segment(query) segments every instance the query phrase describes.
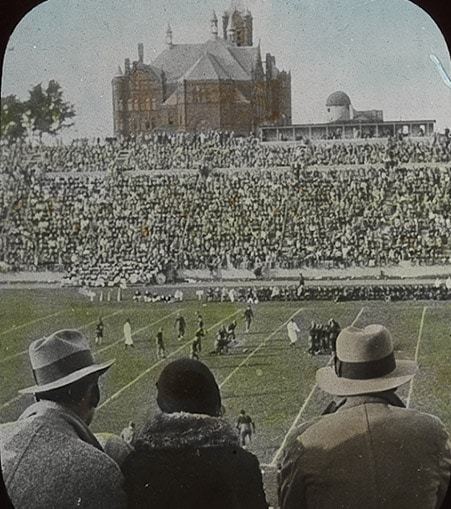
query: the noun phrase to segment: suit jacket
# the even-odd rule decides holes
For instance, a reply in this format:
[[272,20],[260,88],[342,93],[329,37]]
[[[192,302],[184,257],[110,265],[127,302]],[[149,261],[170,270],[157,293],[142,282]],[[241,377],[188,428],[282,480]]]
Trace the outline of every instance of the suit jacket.
[[445,495],[450,476],[451,458],[448,436],[443,425],[436,417],[416,411],[388,404],[386,399],[378,395],[349,397],[344,404],[334,413],[320,417],[303,424],[289,440],[282,459],[279,487],[279,501],[282,509],[306,508],[389,509],[431,509],[439,507]]
[[145,426],[134,442],[135,450],[127,458],[122,468],[124,475],[129,508],[190,509],[262,509],[267,507],[262,481],[262,477],[257,458],[240,447],[236,430],[222,419],[199,414],[176,413],[159,415]]
[[105,453],[97,440],[87,426],[76,414],[56,403],[44,400],[30,406],[16,422],[4,424],[0,428],[0,455],[3,479],[5,483],[8,495],[15,509],[29,508],[33,509],[66,508],[119,509],[125,507],[126,499],[122,486],[123,478],[118,465]]

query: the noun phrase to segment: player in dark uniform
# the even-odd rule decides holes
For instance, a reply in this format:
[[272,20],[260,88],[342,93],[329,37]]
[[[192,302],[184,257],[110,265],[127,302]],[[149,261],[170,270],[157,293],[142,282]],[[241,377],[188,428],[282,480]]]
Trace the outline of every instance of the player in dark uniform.
[[237,326],[237,322],[238,321],[234,320],[227,326],[227,332],[229,341],[236,341],[236,335],[235,331]]
[[175,321],[174,326],[177,330],[178,335],[178,339],[179,341],[184,339],[184,337],[186,330],[186,322],[184,318],[181,314],[182,313],[178,313]]
[[331,353],[335,354],[336,350],[336,344],[337,338],[341,330],[340,326],[337,321],[332,318],[331,318],[328,323],[328,332],[329,338],[328,336],[329,349]]
[[246,309],[244,313],[244,317],[246,324],[246,332],[249,332],[254,316],[253,311],[250,304],[249,304]]
[[197,318],[198,328],[202,330],[203,335],[205,335],[204,326],[204,321],[202,316],[199,311],[198,313],[197,311]]
[[203,329],[199,328],[195,331],[194,339],[192,343],[191,344],[191,358],[199,360],[199,356],[198,354],[201,350],[201,340],[204,334],[203,333]]
[[104,325],[101,317],[100,316],[96,325],[96,329],[95,342],[96,345],[101,345],[103,341],[103,339]]
[[164,345],[163,336],[163,331],[162,327],[160,327],[157,333],[156,338],[156,355],[158,359],[166,358],[166,354]]

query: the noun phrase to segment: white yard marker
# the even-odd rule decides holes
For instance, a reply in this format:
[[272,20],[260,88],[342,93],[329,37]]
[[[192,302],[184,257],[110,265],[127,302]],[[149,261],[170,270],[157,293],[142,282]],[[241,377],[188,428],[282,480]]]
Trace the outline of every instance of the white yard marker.
[[[194,340],[194,339],[185,343],[175,350],[168,355],[166,359],[161,359],[141,373],[134,379],[120,389],[98,406],[96,410],[99,410],[122,394],[127,389],[132,386],[154,369],[163,363],[168,359],[191,344]],[[207,332],[212,330],[219,325],[237,314],[243,312],[240,308],[239,310],[229,315],[218,322],[211,327],[207,329]]]
[[[316,381],[301,407],[296,417],[288,431],[285,436],[270,465],[271,467],[275,467],[280,459],[282,453],[290,435],[297,426],[305,410],[317,388],[317,384]],[[362,314],[365,308],[361,308],[361,309],[351,325],[354,326]],[[333,358],[331,357],[329,360],[327,365],[331,364]]]
[[[425,306],[423,309],[418,336],[415,353],[415,355],[414,359],[416,363],[418,363],[419,351],[423,331],[425,315],[427,307]],[[406,403],[406,407],[409,408],[412,394],[413,390],[414,378],[412,378],[409,383],[409,387],[407,399]]]

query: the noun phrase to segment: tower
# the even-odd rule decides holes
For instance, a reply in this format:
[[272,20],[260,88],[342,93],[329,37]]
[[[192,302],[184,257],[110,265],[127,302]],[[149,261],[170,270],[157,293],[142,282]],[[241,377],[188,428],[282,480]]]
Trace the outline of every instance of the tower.
[[215,40],[218,36],[218,20],[215,11],[213,11],[212,16],[210,21],[211,31],[212,35]]
[[244,8],[240,0],[232,0],[229,10],[225,11],[222,17],[223,21],[223,35],[224,39],[238,46],[253,46],[253,19],[249,10]]

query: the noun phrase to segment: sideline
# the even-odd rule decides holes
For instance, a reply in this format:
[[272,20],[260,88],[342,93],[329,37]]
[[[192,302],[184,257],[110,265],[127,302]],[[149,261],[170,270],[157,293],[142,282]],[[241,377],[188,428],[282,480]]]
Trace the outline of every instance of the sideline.
[[[285,436],[279,448],[276,452],[269,466],[274,467],[276,466],[285,447],[289,437],[298,424],[306,408],[317,388],[317,384],[316,381],[311,390],[300,409],[296,417],[288,431]],[[354,320],[351,324],[351,327],[355,325],[364,311],[365,307],[362,307]],[[332,356],[327,363],[328,366],[332,361]]]
[[[179,347],[168,355],[165,359],[161,359],[151,366],[144,371],[134,379],[124,386],[98,406],[97,411],[115,399],[127,389],[133,385],[150,372],[155,368],[165,362],[174,355],[188,346],[195,340],[193,339],[189,341],[184,343]],[[242,313],[242,308],[222,319],[206,330],[209,332],[222,323],[231,318],[239,313]]]
[[[418,336],[415,352],[414,360],[418,365],[419,350],[422,337],[423,333],[424,321],[427,308],[427,306],[426,305],[423,309]],[[409,387],[408,394],[406,402],[406,408],[410,408],[410,403],[413,390],[414,380],[415,376],[410,380],[409,385]]]

